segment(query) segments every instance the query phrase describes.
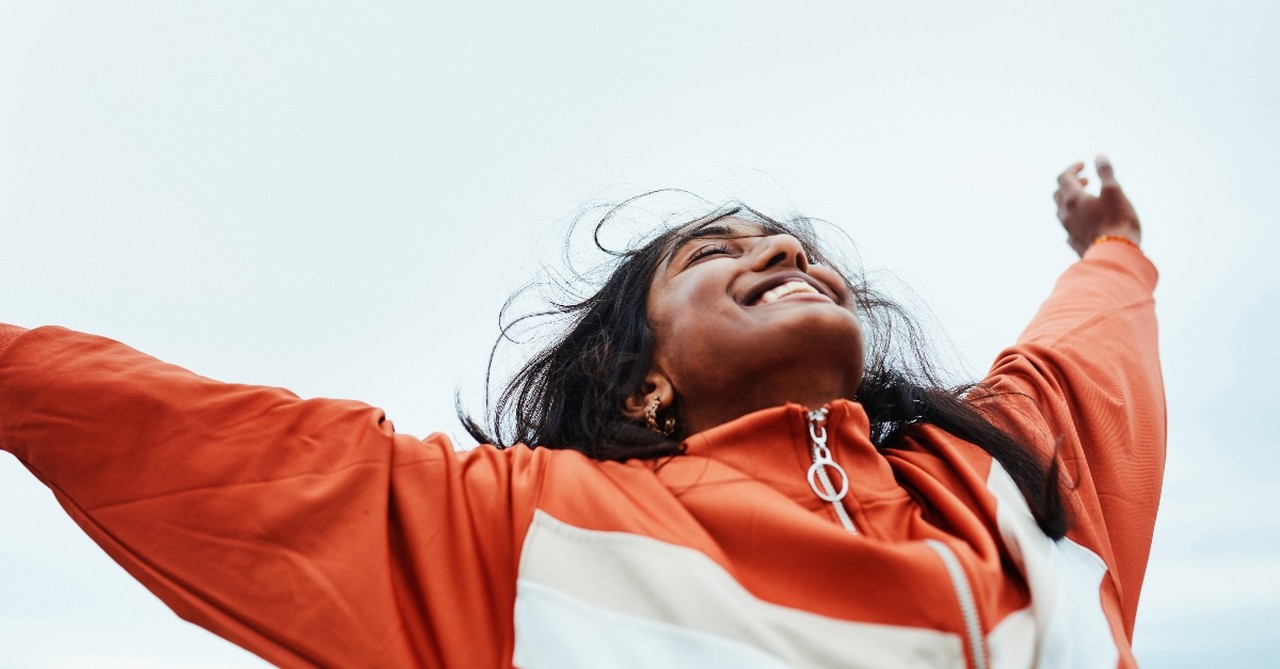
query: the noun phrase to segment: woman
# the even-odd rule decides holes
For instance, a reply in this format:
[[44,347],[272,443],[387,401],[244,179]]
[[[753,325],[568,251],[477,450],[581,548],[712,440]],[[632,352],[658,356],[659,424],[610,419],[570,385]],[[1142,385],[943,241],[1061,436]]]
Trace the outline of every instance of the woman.
[[545,448],[479,448],[459,454],[442,434],[421,441],[394,433],[379,411],[354,402],[299,399],[284,390],[215,383],[101,338],[55,329],[0,328],[0,443],[49,485],[73,518],[114,558],[182,616],[282,666],[458,667],[1133,666],[1130,638],[1159,495],[1164,443],[1164,414],[1151,295],[1157,274],[1138,248],[1141,227],[1105,160],[1099,158],[1100,196],[1085,194],[1078,163],[1059,176],[1058,214],[1081,261],[1069,269],[1018,343],[1001,354],[986,380],[967,394],[949,393],[909,369],[881,335],[893,306],[831,267],[798,230],[747,211],[708,217],[666,232],[625,257],[599,294],[567,310],[577,319],[567,335],[528,365],[500,398],[494,424]]

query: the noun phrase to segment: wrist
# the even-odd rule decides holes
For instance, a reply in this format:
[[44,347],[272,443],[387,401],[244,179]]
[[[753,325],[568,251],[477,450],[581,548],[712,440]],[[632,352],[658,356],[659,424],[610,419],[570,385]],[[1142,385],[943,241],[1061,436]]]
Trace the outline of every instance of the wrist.
[[1091,247],[1103,243],[1120,243],[1128,245],[1140,250],[1140,241],[1133,236],[1124,234],[1102,234],[1094,238],[1090,245]]

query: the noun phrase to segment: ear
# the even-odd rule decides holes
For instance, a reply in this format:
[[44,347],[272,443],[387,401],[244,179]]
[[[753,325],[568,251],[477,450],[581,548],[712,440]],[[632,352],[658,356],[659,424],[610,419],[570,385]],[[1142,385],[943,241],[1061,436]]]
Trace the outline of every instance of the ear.
[[623,408],[624,415],[633,420],[640,421],[645,420],[647,407],[652,403],[655,396],[659,398],[659,411],[672,405],[675,398],[674,388],[670,381],[662,372],[655,370],[648,373],[639,390],[625,400]]

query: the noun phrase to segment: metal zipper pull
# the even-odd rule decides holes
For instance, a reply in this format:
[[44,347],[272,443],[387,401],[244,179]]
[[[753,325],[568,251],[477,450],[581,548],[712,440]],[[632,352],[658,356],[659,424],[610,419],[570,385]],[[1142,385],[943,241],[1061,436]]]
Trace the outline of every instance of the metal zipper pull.
[[[812,448],[813,463],[808,470],[807,478],[810,486],[818,497],[832,504],[843,527],[851,535],[857,535],[856,528],[841,501],[847,494],[849,487],[849,479],[844,469],[833,460],[830,448],[826,445],[827,437],[825,423],[828,412],[826,407],[808,412],[808,425]],[[839,475],[841,484],[838,492],[832,484],[828,469],[834,470]]]

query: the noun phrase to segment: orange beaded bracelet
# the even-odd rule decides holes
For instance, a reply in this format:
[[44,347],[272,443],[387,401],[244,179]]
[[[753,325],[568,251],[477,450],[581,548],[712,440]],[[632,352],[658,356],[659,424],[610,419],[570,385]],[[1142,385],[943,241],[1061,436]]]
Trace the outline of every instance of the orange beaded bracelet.
[[1127,244],[1133,247],[1133,248],[1141,250],[1139,244],[1133,240],[1123,235],[1101,235],[1094,239],[1091,246],[1104,242],[1119,242]]

